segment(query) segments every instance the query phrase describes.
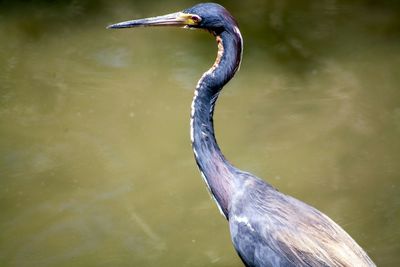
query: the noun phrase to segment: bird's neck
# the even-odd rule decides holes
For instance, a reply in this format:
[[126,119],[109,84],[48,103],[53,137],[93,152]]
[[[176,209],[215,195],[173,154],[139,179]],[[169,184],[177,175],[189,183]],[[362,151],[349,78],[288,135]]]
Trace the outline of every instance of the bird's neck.
[[242,50],[242,38],[238,28],[234,27],[229,31],[226,30],[219,34],[215,34],[218,45],[218,53],[217,58],[214,64],[200,79],[196,88],[192,104],[191,117],[191,136],[192,146],[197,164],[206,183],[222,214],[228,218],[230,200],[233,192],[235,168],[227,161],[220,150],[215,138],[213,123],[213,115],[215,103],[222,88],[234,75],[240,65]]

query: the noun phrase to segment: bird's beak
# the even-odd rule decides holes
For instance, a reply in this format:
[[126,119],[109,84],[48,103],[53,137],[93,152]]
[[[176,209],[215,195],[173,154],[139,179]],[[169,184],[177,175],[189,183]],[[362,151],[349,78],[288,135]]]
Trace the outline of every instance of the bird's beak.
[[189,14],[181,12],[177,12],[175,13],[169,14],[161,16],[154,17],[134,20],[127,21],[114,24],[108,26],[107,29],[111,29],[128,28],[146,26],[173,26],[184,27],[197,26],[201,19],[199,16],[193,14]]

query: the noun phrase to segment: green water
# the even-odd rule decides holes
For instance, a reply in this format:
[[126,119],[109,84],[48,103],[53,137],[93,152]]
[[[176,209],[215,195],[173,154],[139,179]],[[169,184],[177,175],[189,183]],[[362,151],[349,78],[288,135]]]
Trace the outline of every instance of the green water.
[[[7,3],[0,1],[0,266],[242,266],[231,244],[227,224],[208,195],[194,162],[189,140],[189,114],[194,86],[201,75],[213,62],[216,52],[215,41],[205,32],[176,29],[142,29],[119,31],[105,30],[106,25],[124,20],[173,12],[191,6],[194,2],[177,1],[168,3],[124,1],[113,3],[106,1],[35,1]],[[380,266],[400,266],[400,7],[396,1],[254,1],[223,2],[239,20],[245,44],[244,57],[240,72],[225,89],[217,105],[215,118],[217,138],[226,156],[237,166],[264,178],[282,191],[317,207],[345,228]]]

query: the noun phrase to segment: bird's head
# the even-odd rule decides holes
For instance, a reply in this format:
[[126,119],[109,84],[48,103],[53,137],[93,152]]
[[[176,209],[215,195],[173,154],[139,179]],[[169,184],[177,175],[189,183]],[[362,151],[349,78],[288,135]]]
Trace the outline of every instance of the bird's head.
[[128,28],[146,26],[175,26],[187,28],[195,28],[208,30],[217,34],[225,30],[230,30],[237,26],[237,23],[230,13],[225,8],[218,4],[212,3],[201,3],[182,11],[161,16],[127,21],[110,25],[106,28],[116,29],[123,28]]

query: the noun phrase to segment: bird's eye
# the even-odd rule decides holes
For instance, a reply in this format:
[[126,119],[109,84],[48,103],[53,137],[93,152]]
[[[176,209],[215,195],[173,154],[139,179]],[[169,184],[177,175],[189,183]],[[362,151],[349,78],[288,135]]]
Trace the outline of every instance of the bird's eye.
[[201,21],[201,18],[198,16],[193,16],[195,15],[191,16],[191,20],[193,20],[193,22],[197,23]]

